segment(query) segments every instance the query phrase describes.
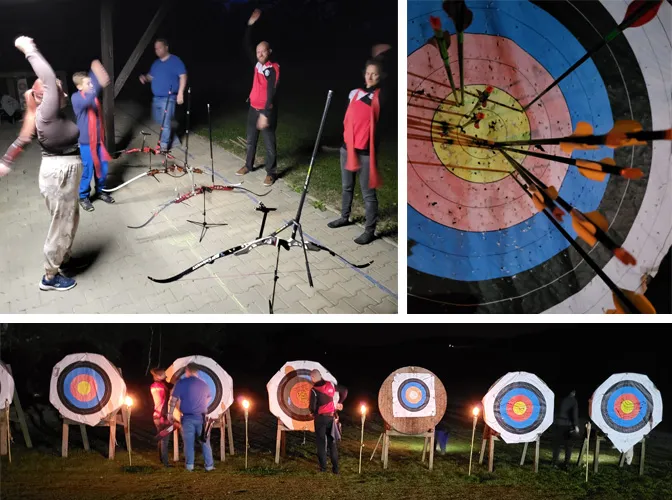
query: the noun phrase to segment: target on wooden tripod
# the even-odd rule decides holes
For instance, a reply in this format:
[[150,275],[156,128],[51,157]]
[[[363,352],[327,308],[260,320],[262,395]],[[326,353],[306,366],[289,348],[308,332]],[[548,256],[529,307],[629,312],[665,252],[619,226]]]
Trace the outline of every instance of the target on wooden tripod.
[[534,441],[552,424],[554,407],[554,394],[540,378],[533,374],[525,372],[510,372],[499,379],[490,389],[483,399],[484,417],[486,424],[500,435],[506,443],[521,443]]
[[646,375],[631,373],[622,373],[613,375],[601,384],[592,396],[589,404],[590,418],[609,439],[618,450],[624,453],[634,446],[656,426],[662,421],[662,398],[660,392]]
[[88,353],[78,353],[69,355],[55,365],[52,371],[50,386],[50,401],[63,417],[79,423],[94,426],[121,407],[124,403],[126,392],[126,385],[117,368],[101,355]]
[[0,361],[0,411],[5,410],[5,408],[11,404],[13,400],[14,388],[14,381],[12,376],[9,372],[4,364]]
[[179,379],[183,378],[186,367],[190,364],[194,364],[198,368],[197,376],[208,384],[210,390],[211,396],[208,406],[208,418],[215,420],[219,418],[232,404],[234,399],[233,392],[233,383],[232,378],[217,362],[210,358],[204,356],[195,355],[177,359],[173,363],[166,371],[167,380],[172,384],[176,384]]
[[418,367],[406,367],[397,370],[388,376],[380,389],[378,398],[379,408],[385,422],[397,431],[406,434],[417,434],[434,427],[442,419],[446,409],[446,393],[443,384],[432,372]]
[[[310,374],[313,369],[318,369],[323,379],[337,386],[337,381],[329,371],[320,364],[312,361],[293,361],[285,364],[271,379],[267,385],[271,413],[277,417],[289,430],[299,430],[314,431],[314,421],[309,409],[310,395],[313,385]],[[337,392],[334,397],[334,402],[338,404],[339,396]]]

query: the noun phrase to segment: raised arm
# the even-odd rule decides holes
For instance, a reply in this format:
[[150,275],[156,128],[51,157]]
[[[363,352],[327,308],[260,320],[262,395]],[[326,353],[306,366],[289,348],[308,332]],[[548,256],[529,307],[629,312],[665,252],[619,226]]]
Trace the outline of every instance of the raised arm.
[[24,93],[27,107],[24,115],[21,129],[18,137],[9,147],[3,156],[0,160],[0,177],[7,175],[11,170],[13,163],[31,141],[36,131],[35,127],[36,111],[36,106],[32,96],[32,91],[30,90]]
[[24,53],[38,78],[42,83],[43,90],[42,101],[39,107],[39,115],[36,120],[42,120],[48,122],[57,118],[60,109],[61,99],[61,93],[58,89],[57,80],[55,73],[50,65],[37,49],[32,39],[28,37],[22,36],[15,40],[15,46]]
[[260,9],[255,9],[252,14],[248,21],[247,26],[244,37],[244,48],[245,52],[252,63],[255,64],[257,63],[255,46],[252,41],[252,27],[260,17],[261,13]]

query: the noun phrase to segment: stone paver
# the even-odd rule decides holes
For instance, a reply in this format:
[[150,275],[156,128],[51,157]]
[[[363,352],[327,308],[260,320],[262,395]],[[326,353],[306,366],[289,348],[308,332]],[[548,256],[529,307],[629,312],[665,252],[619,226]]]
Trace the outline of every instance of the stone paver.
[[[260,197],[241,191],[207,193],[207,222],[222,222],[228,225],[209,229],[203,241],[199,242],[201,227],[186,220],[202,221],[202,194],[182,204],[169,206],[144,228],[131,230],[125,226],[143,223],[158,205],[189,190],[189,176],[174,178],[161,173],[156,180],[145,177],[113,193],[117,203],[112,205],[94,201],[94,213],[82,212],[74,247],[75,254],[95,256],[91,266],[79,275],[77,287],[68,293],[42,292],[37,287],[42,271],[42,247],[50,220],[37,185],[40,156],[38,145],[33,143],[23,154],[10,175],[0,180],[0,284],[0,313],[241,314],[268,314],[268,299],[272,293],[276,251],[275,247],[259,247],[244,255],[225,257],[173,283],[159,284],[147,280],[148,275],[159,278],[171,276],[213,254],[258,237],[262,214],[254,208],[261,202],[277,210],[269,214],[264,234],[268,234],[295,216],[300,196],[279,180],[267,196]],[[309,287],[301,249],[281,250],[275,305],[275,313],[310,314],[397,313],[397,247],[384,239],[362,247],[352,241],[361,231],[361,227],[353,226],[331,231],[325,225],[336,216],[332,211],[319,211],[307,200],[301,218],[306,239],[319,242],[354,262],[375,261],[371,266],[359,271],[325,252],[308,252],[315,288]],[[264,171],[254,172],[242,178],[233,174],[242,164],[238,157],[214,145],[216,184],[243,182],[243,186],[258,193],[269,191],[262,183]],[[123,155],[110,164],[111,185],[116,185],[146,171],[148,156]],[[140,144],[139,130],[152,131],[148,144],[156,141],[158,126],[134,123],[121,102],[115,116],[118,137],[130,128],[134,129],[132,147]],[[207,170],[210,164],[208,140],[191,134],[189,141],[190,165]],[[20,125],[1,123],[0,128],[0,153],[15,139]],[[205,175],[195,175],[196,185],[211,183],[208,169]],[[280,235],[287,239],[291,236],[291,227]],[[184,151],[178,151],[177,158],[184,158]]]

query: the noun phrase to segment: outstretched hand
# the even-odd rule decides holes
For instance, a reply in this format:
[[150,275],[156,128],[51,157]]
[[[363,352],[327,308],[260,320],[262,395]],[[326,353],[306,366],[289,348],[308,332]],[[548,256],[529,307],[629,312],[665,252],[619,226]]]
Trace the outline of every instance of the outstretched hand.
[[11,169],[5,165],[3,164],[5,163],[0,162],[0,178],[1,178],[7,175],[11,172]]
[[36,46],[32,38],[25,36],[19,36],[15,41],[15,47],[25,54],[33,50],[36,50]]
[[248,21],[248,25],[250,26],[252,25],[260,18],[261,14],[261,10],[259,9],[255,9],[252,14]]
[[91,69],[99,83],[101,87],[106,88],[110,83],[110,79],[108,74],[101,62],[98,60],[94,60],[91,65]]
[[374,58],[379,56],[381,54],[391,49],[391,45],[387,44],[378,44],[373,46],[372,51],[372,55]]

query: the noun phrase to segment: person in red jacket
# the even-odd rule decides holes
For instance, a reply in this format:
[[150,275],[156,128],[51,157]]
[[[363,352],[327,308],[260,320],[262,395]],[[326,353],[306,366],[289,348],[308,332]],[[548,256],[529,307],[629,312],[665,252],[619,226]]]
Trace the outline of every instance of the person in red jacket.
[[352,224],[349,220],[353,198],[356,174],[359,173],[361,190],[365,206],[365,232],[354,240],[358,244],[365,245],[375,240],[375,232],[378,216],[378,204],[376,190],[383,183],[377,168],[377,157],[376,152],[379,148],[379,135],[376,130],[381,110],[381,105],[385,100],[385,94],[380,87],[385,75],[384,64],[385,55],[391,47],[382,43],[373,47],[373,59],[368,60],[365,67],[365,85],[352,91],[349,96],[349,102],[344,121],[344,139],[340,151],[342,182],[342,200],[341,217],[328,223],[328,228],[338,228]]
[[261,15],[260,9],[255,9],[248,21],[248,25],[245,35],[245,46],[251,61],[255,64],[252,89],[248,99],[250,104],[247,123],[247,149],[245,166],[237,171],[235,175],[243,175],[253,171],[258,139],[261,132],[266,148],[265,166],[267,175],[264,181],[264,185],[271,186],[277,178],[277,160],[276,143],[277,111],[276,95],[280,74],[280,68],[278,64],[270,60],[272,51],[268,42],[262,41],[254,48],[251,41],[251,28]]
[[[309,407],[314,419],[319,467],[321,472],[326,472],[326,452],[329,451],[333,474],[339,474],[339,460],[337,443],[333,436],[333,427],[337,424],[336,420],[337,412],[343,409],[342,401],[347,397],[347,389],[339,385],[335,386],[330,382],[323,379],[319,370],[311,370],[311,378],[314,385],[311,390]],[[335,393],[339,393],[339,403],[334,402]]]
[[[153,417],[153,421],[158,433],[162,431],[165,426],[169,424],[169,420],[167,414],[169,397],[171,390],[170,386],[166,381],[166,375],[164,370],[157,368],[150,370],[154,380],[150,387],[151,392],[154,404]],[[170,432],[159,440],[158,446],[160,459],[164,466],[169,467],[168,452],[168,442],[170,438]]]

